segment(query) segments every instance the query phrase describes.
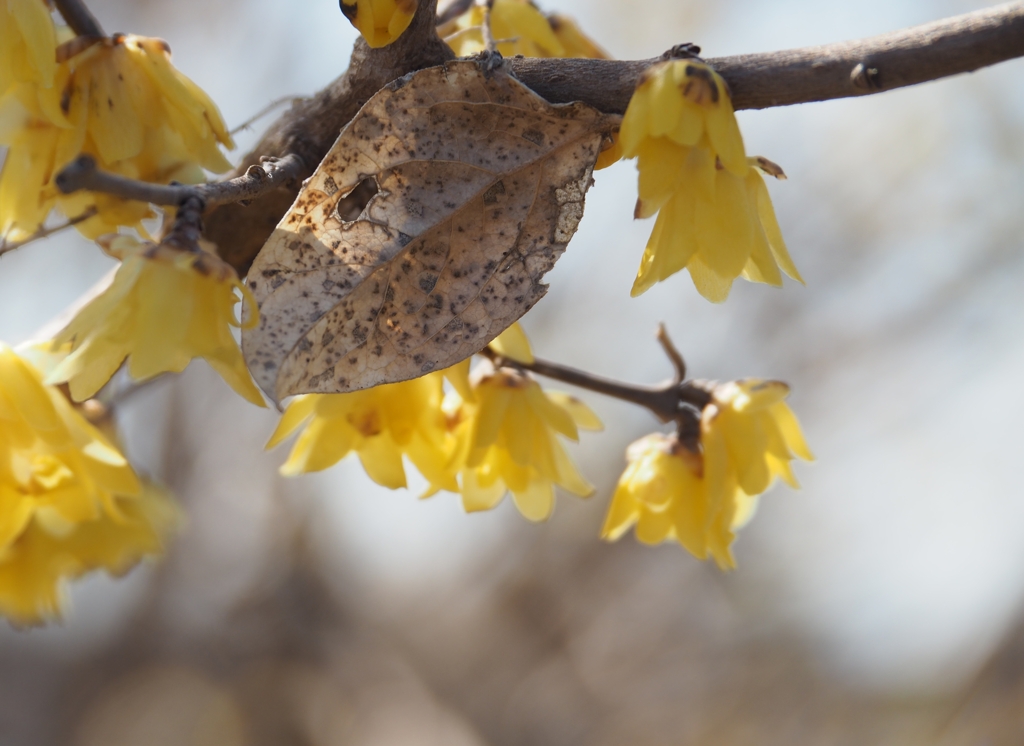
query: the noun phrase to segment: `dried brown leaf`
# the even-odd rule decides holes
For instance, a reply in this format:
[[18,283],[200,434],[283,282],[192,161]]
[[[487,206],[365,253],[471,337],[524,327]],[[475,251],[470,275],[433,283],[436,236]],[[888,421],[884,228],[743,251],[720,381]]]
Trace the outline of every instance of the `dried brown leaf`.
[[[478,351],[532,307],[548,289],[541,282],[575,232],[603,136],[617,121],[584,104],[551,105],[502,71],[484,73],[477,62],[461,61],[420,71],[390,84],[373,97],[348,125],[255,260],[247,279],[260,307],[260,325],[243,333],[243,350],[256,381],[275,399],[306,392],[344,392],[411,378],[455,363]],[[343,199],[369,178],[379,187],[357,218],[350,221],[353,201]]]

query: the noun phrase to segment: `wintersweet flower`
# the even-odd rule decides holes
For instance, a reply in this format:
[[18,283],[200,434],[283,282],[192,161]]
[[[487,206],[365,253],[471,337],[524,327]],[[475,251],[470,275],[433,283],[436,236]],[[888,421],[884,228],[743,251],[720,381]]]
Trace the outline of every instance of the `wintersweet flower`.
[[0,97],[15,83],[30,83],[46,88],[52,87],[56,70],[56,34],[49,10],[41,0],[0,0]]
[[139,494],[131,498],[113,497],[117,514],[101,513],[97,518],[68,525],[51,523],[39,516],[28,524],[16,539],[0,548],[0,613],[21,626],[40,624],[60,616],[66,605],[65,583],[92,571],[103,570],[114,576],[122,576],[144,558],[158,556],[164,552],[168,535],[179,522],[179,512],[172,499],[164,492],[150,483],[144,483]]
[[777,381],[745,380],[712,387],[710,402],[701,413],[699,442],[686,444],[676,435],[652,434],[633,443],[627,451],[628,466],[619,481],[602,532],[603,539],[616,540],[635,525],[637,538],[650,545],[673,539],[701,560],[710,554],[722,569],[736,566],[731,547],[737,530],[752,517],[759,496],[779,477],[794,487],[798,487],[789,462],[795,457],[813,460],[795,416],[783,400],[789,388]]
[[82,153],[91,155],[104,170],[142,181],[196,183],[205,180],[204,169],[220,173],[231,168],[218,146],[233,147],[233,142],[214,103],[199,87],[173,67],[166,41],[130,35],[119,35],[99,41],[57,65],[49,88],[33,82],[15,83],[0,99],[0,144],[9,147],[0,177],[0,237],[15,241],[31,236],[56,206],[70,217],[93,215],[75,225],[79,231],[92,238],[125,225],[144,232],[140,221],[153,215],[148,204],[85,192],[62,195],[53,182],[62,167]]
[[675,435],[655,434],[643,437],[627,448],[627,467],[618,482],[602,531],[602,537],[613,542],[635,525],[637,539],[651,546],[674,538],[699,559],[706,559],[708,552],[708,529],[710,522],[707,487],[703,477],[703,461],[701,455],[688,450]]
[[569,395],[543,391],[538,383],[526,374],[512,367],[495,368],[489,361],[484,361],[472,372],[473,401],[462,401],[457,395],[448,401],[458,446],[454,462],[460,474],[462,501],[467,512],[493,509],[510,490],[518,510],[531,521],[543,521],[551,514],[554,502],[554,485],[580,496],[589,496],[594,489],[579,473],[557,436],[578,440],[578,429],[600,430],[600,419],[584,404]]
[[71,352],[49,376],[50,383],[68,382],[72,396],[77,402],[91,397],[105,384],[127,358],[129,375],[140,382],[166,372],[182,372],[193,358],[203,357],[238,394],[255,404],[265,407],[263,399],[251,378],[238,345],[231,332],[231,326],[239,326],[232,309],[240,300],[248,305],[250,326],[258,321],[257,305],[232,268],[210,253],[182,251],[166,245],[141,242],[127,236],[112,236],[100,242],[107,252],[123,261],[109,287],[86,305],[54,339],[54,346],[71,343]]
[[725,301],[735,277],[781,286],[781,271],[802,282],[786,248],[760,170],[784,179],[780,168],[764,158],[747,159],[725,81],[707,65],[691,60],[677,60],[657,64],[648,69],[630,101],[619,134],[623,158],[638,157],[639,185],[635,217],[642,218],[658,215],[631,293],[638,296],[657,282],[687,267],[699,292],[713,302]]
[[96,568],[122,574],[142,556],[158,553],[175,513],[168,499],[143,486],[120,451],[84,418],[56,388],[43,384],[42,373],[18,353],[0,344],[0,612],[19,624],[37,624],[60,613],[62,582]]
[[[504,56],[510,57],[519,54],[529,57],[540,57],[549,58],[570,56],[547,18],[527,0],[495,0],[490,12],[490,23],[492,35],[497,42],[497,50]],[[438,32],[451,47],[457,56],[462,57],[478,53],[485,49],[481,28],[484,21],[484,9],[475,4],[459,17],[439,28]]]
[[417,0],[342,0],[341,5],[342,12],[361,34],[371,48],[378,48],[386,46],[397,40],[410,24],[417,8]]
[[354,451],[371,479],[388,488],[395,489],[407,486],[403,455],[432,483],[444,489],[457,489],[454,472],[450,469],[451,443],[442,409],[443,381],[450,371],[438,371],[415,379],[344,394],[308,394],[295,397],[289,404],[267,446],[272,449],[302,427],[301,433],[280,473],[291,476],[326,469]]

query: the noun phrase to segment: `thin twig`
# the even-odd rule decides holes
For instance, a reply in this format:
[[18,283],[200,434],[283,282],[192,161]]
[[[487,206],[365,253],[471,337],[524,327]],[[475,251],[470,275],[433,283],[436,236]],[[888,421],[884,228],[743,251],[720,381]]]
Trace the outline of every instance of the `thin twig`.
[[96,37],[105,37],[106,34],[96,18],[81,0],[54,0],[54,5],[72,30],[79,36]]
[[59,224],[49,227],[40,226],[34,233],[19,241],[9,242],[4,239],[0,240],[0,256],[14,250],[20,248],[33,241],[51,236],[74,226],[94,216],[97,211],[95,207],[89,207],[86,211]]
[[229,134],[233,136],[239,132],[248,128],[257,121],[281,106],[294,103],[305,100],[305,97],[299,96],[285,96],[272,101],[242,123],[231,130]]
[[675,375],[674,379],[675,383],[682,383],[686,377],[686,365],[683,357],[672,341],[668,334],[664,323],[659,323],[656,334],[656,338],[660,345],[672,364],[674,369]]
[[286,184],[306,172],[307,166],[298,155],[289,154],[279,159],[268,158],[258,165],[251,166],[244,175],[230,180],[196,185],[163,185],[138,181],[99,170],[94,159],[86,155],[81,156],[64,168],[54,179],[62,193],[67,194],[82,190],[104,193],[127,199],[159,205],[179,205],[190,199],[199,199],[205,206],[243,202]]
[[481,33],[485,51],[492,54],[497,51],[497,47],[491,26],[491,12],[493,4],[493,0],[477,0],[477,4],[482,8],[483,15],[481,25]]

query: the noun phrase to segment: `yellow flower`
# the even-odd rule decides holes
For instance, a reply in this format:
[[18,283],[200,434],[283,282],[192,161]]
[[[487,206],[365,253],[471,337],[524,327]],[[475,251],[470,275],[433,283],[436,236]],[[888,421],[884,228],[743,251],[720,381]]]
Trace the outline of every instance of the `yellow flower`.
[[709,523],[708,495],[703,476],[703,463],[700,455],[690,451],[673,435],[651,434],[631,444],[627,450],[627,468],[620,478],[602,532],[603,538],[614,542],[635,524],[637,539],[648,544],[657,544],[669,539],[676,539],[689,551],[702,560],[707,557],[708,544],[706,527]]
[[798,487],[789,462],[795,457],[813,460],[796,418],[783,400],[789,391],[785,384],[774,381],[746,380],[717,385],[711,392],[711,400],[701,414],[699,444],[686,445],[675,435],[652,434],[633,443],[627,451],[628,466],[619,481],[602,532],[603,539],[616,540],[635,524],[638,540],[651,544],[673,539],[702,560],[710,554],[721,568],[735,567],[731,546],[737,529],[744,525],[755,511],[757,499],[778,476],[794,487]]
[[92,155],[102,169],[135,179],[161,183],[197,183],[205,180],[203,168],[219,173],[231,168],[217,145],[234,146],[215,104],[202,90],[171,65],[168,45],[160,39],[120,35],[100,41],[56,66],[52,87],[26,82],[15,84],[0,99],[0,144],[9,148],[0,177],[0,236],[17,242],[34,233],[56,205],[70,218],[95,211],[96,215],[75,225],[79,231],[92,238],[125,225],[143,231],[140,220],[153,216],[148,204],[84,192],[62,196],[52,180],[62,167],[82,153]]
[[43,0],[0,0],[0,97],[15,83],[26,82],[47,88],[52,87],[56,70],[56,34],[49,10]]
[[266,448],[275,447],[302,426],[302,431],[280,473],[290,476],[327,469],[355,450],[368,476],[379,484],[394,489],[407,486],[402,455],[407,457],[430,482],[444,489],[457,489],[453,472],[449,468],[451,446],[442,409],[443,381],[451,369],[429,374],[420,378],[344,394],[309,394],[296,397],[290,402]]
[[547,19],[556,37],[563,47],[565,57],[576,58],[603,59],[609,59],[609,55],[591,39],[585,35],[576,23],[569,17],[559,14],[550,14]]
[[417,8],[417,0],[341,0],[341,11],[358,30],[371,48],[380,48],[390,44],[400,37],[410,24]]
[[167,534],[179,522],[179,513],[172,500],[155,486],[145,483],[139,495],[130,499],[116,498],[118,517],[105,512],[96,518],[68,526],[51,524],[38,519],[30,523],[16,540],[0,550],[0,612],[17,625],[38,624],[59,616],[65,604],[63,583],[93,570],[102,569],[115,576],[123,575],[144,557],[158,555],[164,552]]
[[[540,57],[549,58],[570,56],[547,18],[527,0],[495,0],[490,13],[491,32],[497,43],[497,50],[504,56],[510,57],[519,54],[529,57]],[[459,17],[438,29],[439,33],[452,48],[456,55],[462,57],[478,53],[485,49],[481,29],[484,18],[483,8],[475,5]]]
[[97,567],[121,574],[143,555],[159,552],[158,539],[170,528],[168,500],[143,487],[122,454],[101,433],[81,416],[58,390],[43,383],[42,373],[11,349],[0,344],[0,612],[20,624],[37,623],[58,613],[60,579],[74,577]]
[[232,309],[239,300],[236,290],[250,309],[250,325],[258,320],[255,301],[231,268],[211,254],[181,251],[162,245],[139,242],[127,236],[114,236],[103,242],[107,252],[123,260],[110,287],[87,304],[54,339],[55,346],[71,342],[72,351],[49,376],[50,383],[69,383],[72,396],[77,402],[95,395],[128,357],[128,371],[135,380],[145,380],[165,372],[181,372],[193,358],[203,357],[237,393],[255,404],[266,406],[252,379],[229,327],[238,325]]
[[747,159],[725,81],[709,67],[695,61],[679,60],[657,64],[648,69],[629,103],[619,134],[623,158],[638,157],[639,183],[635,217],[644,218],[659,213],[631,293],[636,296],[686,266],[700,294],[717,303],[726,299],[736,276],[781,286],[781,271],[802,282],[784,244],[760,170],[782,179],[782,170],[764,158]]
[[461,491],[464,508],[469,512],[493,509],[510,490],[517,508],[530,521],[543,521],[549,516],[553,507],[555,485],[579,496],[589,496],[594,489],[578,472],[557,436],[578,440],[578,428],[596,430],[602,427],[599,419],[585,404],[568,395],[543,391],[535,380],[512,368],[496,368],[485,360],[473,372],[473,398],[470,402],[454,395],[449,401],[458,447],[453,463],[461,475]]

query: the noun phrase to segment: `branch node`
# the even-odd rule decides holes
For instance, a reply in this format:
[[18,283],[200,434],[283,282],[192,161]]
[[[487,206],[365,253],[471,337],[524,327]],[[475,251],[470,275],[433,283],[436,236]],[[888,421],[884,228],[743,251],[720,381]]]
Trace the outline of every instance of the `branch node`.
[[686,42],[674,46],[662,54],[661,59],[666,60],[691,59],[700,60],[701,46],[692,43]]
[[864,62],[860,62],[851,71],[850,78],[852,85],[859,90],[867,92],[882,90],[882,85],[878,68],[874,67],[867,67]]

